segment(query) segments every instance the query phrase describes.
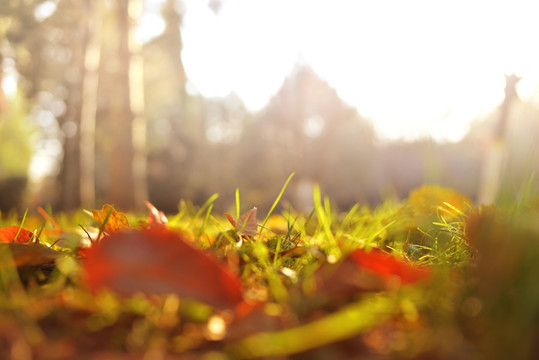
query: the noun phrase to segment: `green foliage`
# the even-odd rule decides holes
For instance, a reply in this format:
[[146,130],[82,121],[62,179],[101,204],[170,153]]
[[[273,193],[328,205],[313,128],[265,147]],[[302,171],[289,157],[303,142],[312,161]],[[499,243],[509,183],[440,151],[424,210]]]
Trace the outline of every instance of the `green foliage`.
[[35,150],[36,130],[28,120],[28,113],[27,106],[23,97],[19,93],[15,98],[8,103],[7,111],[0,115],[0,173],[2,177],[11,176],[26,176],[33,155]]

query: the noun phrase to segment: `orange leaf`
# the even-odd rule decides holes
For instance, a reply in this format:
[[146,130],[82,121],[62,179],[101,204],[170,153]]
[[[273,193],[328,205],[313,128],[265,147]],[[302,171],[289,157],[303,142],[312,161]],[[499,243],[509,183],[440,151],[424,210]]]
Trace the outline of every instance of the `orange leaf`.
[[[33,236],[33,233],[25,229],[23,229],[18,226],[11,226],[9,227],[0,228],[0,242],[4,242],[9,243],[13,242],[24,243],[29,243]],[[19,231],[20,228],[20,233]],[[38,242],[40,241],[35,241]]]
[[[104,204],[101,210],[92,210],[92,213],[95,219],[101,224],[102,224],[106,221],[104,228],[104,231],[110,234],[110,233],[132,229],[128,222],[127,218],[125,214],[121,212],[117,212],[112,206],[108,204]],[[107,219],[107,214],[109,215]]]
[[151,227],[162,227],[166,228],[166,226],[168,222],[168,220],[164,213],[156,208],[149,201],[145,201],[145,205],[147,206],[149,214],[148,215],[148,225]]
[[107,236],[87,250],[84,262],[85,280],[89,288],[94,291],[105,288],[126,296],[140,292],[146,294],[176,294],[182,297],[192,298],[221,309],[231,309],[241,303],[243,299],[240,280],[208,254],[186,242],[179,234],[162,228],[154,228],[145,230],[117,233]]

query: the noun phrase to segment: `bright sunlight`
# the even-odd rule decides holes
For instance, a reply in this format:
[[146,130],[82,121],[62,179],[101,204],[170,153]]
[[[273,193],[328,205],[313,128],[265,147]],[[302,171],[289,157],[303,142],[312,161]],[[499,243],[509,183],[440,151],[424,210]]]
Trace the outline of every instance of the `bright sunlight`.
[[341,97],[373,122],[380,136],[391,139],[403,137],[410,140],[430,136],[438,140],[458,141],[467,132],[470,121],[497,106],[503,98],[504,74],[514,72],[523,77],[518,89],[521,97],[539,97],[539,48],[531,46],[539,29],[536,16],[539,5],[532,1],[455,1],[448,3],[425,1],[340,1],[226,0],[217,16],[202,1],[187,1],[183,33],[184,44],[183,59],[189,79],[204,96],[224,96],[231,92],[238,94],[252,110],[261,109],[280,87],[284,79],[298,61],[306,62],[335,88]]

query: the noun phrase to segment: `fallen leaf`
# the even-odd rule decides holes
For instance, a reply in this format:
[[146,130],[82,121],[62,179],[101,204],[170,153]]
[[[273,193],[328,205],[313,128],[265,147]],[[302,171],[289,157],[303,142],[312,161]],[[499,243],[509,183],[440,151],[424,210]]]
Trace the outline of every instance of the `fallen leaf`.
[[[55,261],[61,253],[51,249],[45,245],[34,243],[29,244],[19,243],[10,243],[6,244],[0,244],[0,252],[3,253],[9,249],[14,262],[17,267],[24,266],[35,266]],[[5,262],[0,262],[0,268],[6,266]]]
[[93,292],[106,288],[128,297],[136,293],[153,294],[176,294],[181,297],[192,298],[221,309],[232,309],[242,302],[243,298],[240,279],[222,266],[213,257],[185,241],[179,234],[162,228],[154,228],[141,230],[117,233],[104,237],[101,241],[88,249],[83,263],[86,283]]
[[229,214],[225,214],[230,223],[236,228],[238,235],[243,236],[251,237],[256,235],[258,230],[257,215],[257,209],[258,208],[254,207],[243,214],[236,220]]
[[368,271],[384,279],[391,279],[398,278],[399,282],[403,284],[409,284],[428,279],[431,273],[429,268],[422,266],[417,266],[399,259],[376,248],[372,248],[370,252],[363,249],[358,249],[351,253],[349,257],[358,265],[361,270]]
[[148,215],[148,225],[151,227],[161,227],[166,228],[167,222],[168,224],[168,220],[167,218],[163,212],[158,210],[155,206],[148,201],[145,201],[145,205],[147,206],[149,214]]
[[357,249],[339,263],[322,265],[314,274],[317,294],[331,300],[343,299],[363,291],[383,291],[397,288],[403,284],[412,284],[429,278],[431,273],[428,268],[411,264],[397,258],[378,249],[373,249],[369,251],[362,249]]
[[[14,242],[19,243],[26,243],[30,242],[34,234],[31,232],[18,226],[12,226],[0,228],[0,242],[10,243]],[[36,238],[36,242],[40,242],[37,240]]]
[[105,223],[104,227],[104,231],[110,234],[115,232],[127,230],[131,229],[125,214],[121,212],[117,212],[112,206],[108,204],[104,204],[101,210],[92,209],[92,213],[95,219],[101,224]]

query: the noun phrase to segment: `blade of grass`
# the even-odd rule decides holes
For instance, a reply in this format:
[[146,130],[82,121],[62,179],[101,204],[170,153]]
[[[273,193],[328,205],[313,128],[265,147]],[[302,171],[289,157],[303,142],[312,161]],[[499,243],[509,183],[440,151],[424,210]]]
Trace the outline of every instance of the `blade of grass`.
[[21,223],[17,232],[14,239],[15,240],[17,239],[22,229],[27,216],[28,210],[28,208],[27,208],[23,216]]
[[[447,202],[443,202],[443,206],[444,205],[452,210],[457,214],[461,216],[462,216],[466,215],[459,209],[453,205]],[[453,214],[445,209],[441,208],[440,209],[451,215],[453,215]]]
[[41,235],[43,230],[46,225],[46,222],[45,222],[41,225],[40,229],[36,232],[34,234],[31,240],[31,242],[36,242],[36,240],[38,240]]
[[331,230],[331,226],[330,219],[331,214],[326,213],[326,211],[330,211],[328,201],[325,201],[324,206],[322,203],[320,188],[317,184],[313,188],[313,199],[316,213],[321,229],[325,236],[328,243],[330,249],[330,253],[335,256],[337,261],[342,255],[334,236]]
[[265,227],[265,225],[276,206],[280,200],[282,196],[290,181],[295,174],[296,173],[292,173],[287,179],[279,194],[274,202],[272,206],[268,212],[262,224],[262,229],[266,228]]
[[38,208],[37,206],[37,212],[56,229],[62,229],[56,222],[48,213],[46,210],[39,206]]
[[314,215],[315,213],[315,208],[313,208],[310,213],[306,220],[305,219],[304,228],[305,230],[305,228],[308,224]]
[[344,231],[344,230],[352,220],[357,212],[359,208],[359,204],[355,204],[345,216],[342,222],[341,228],[342,230],[340,231]]
[[178,204],[178,212],[173,217],[169,218],[169,222],[168,220],[169,225],[179,223],[185,214],[185,200],[182,199]]
[[[278,236],[277,238],[277,242],[275,250],[275,252],[273,260],[274,267],[277,263],[277,259],[281,249],[282,241],[282,236]],[[290,220],[290,218],[287,218],[287,232],[286,237],[289,241],[291,238],[291,233],[297,219],[297,215],[296,217],[292,223],[291,225]]]
[[80,224],[78,224],[88,237],[89,241],[93,244],[94,242],[91,237],[87,230]]
[[227,348],[226,351],[241,358],[255,358],[276,357],[290,355],[339,341],[367,331],[387,321],[399,312],[399,305],[395,298],[380,295],[349,305],[334,313],[312,322],[289,329],[275,332],[265,332],[252,335]]
[[524,190],[521,198],[517,203],[517,207],[518,209],[522,209],[525,204],[529,201],[530,197],[530,195],[532,192],[533,182],[534,184],[535,173],[533,172],[530,176],[524,188]]
[[202,225],[199,231],[199,237],[203,235],[206,225],[211,214],[211,212],[213,208],[213,204],[214,203],[210,204],[207,211]]
[[282,240],[282,236],[277,236],[277,243],[275,249],[275,251],[273,259],[273,265],[276,266],[277,264],[277,259],[280,252]]
[[100,240],[102,233],[103,235],[104,229],[105,227],[111,214],[114,209],[114,207],[112,206],[110,206],[104,219],[102,224],[100,225],[98,235],[96,239],[96,243],[97,242]]
[[208,199],[200,208],[194,216],[191,221],[192,222],[199,218],[208,206],[212,205],[213,203],[219,196],[217,193],[213,193]]
[[236,188],[235,195],[236,213],[236,219],[239,219],[240,215],[240,197],[239,188]]

